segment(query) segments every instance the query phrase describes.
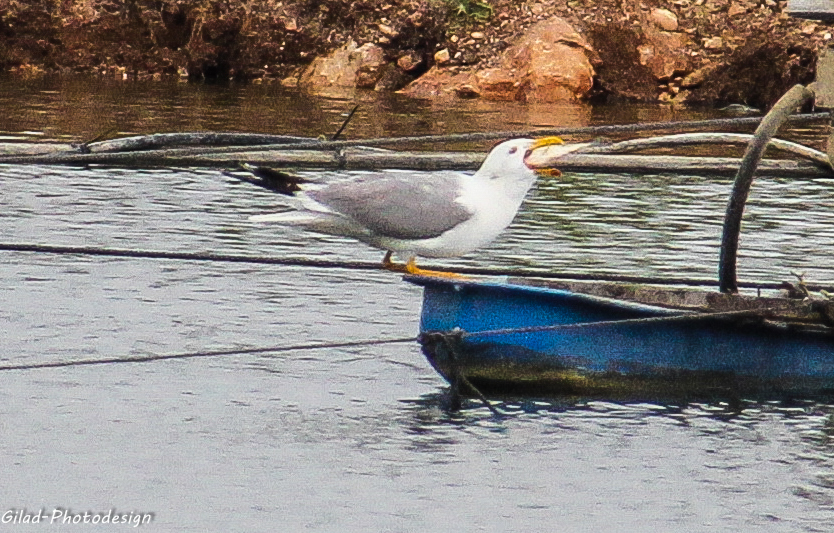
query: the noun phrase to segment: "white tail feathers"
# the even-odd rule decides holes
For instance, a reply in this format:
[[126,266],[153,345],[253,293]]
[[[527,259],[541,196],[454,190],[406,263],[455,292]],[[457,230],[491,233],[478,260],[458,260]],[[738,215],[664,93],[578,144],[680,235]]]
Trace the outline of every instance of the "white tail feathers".
[[288,211],[290,212],[285,212],[252,216],[248,219],[253,222],[274,222],[290,224],[311,224],[320,220],[321,216],[315,213],[295,211]]
[[342,236],[350,236],[358,239],[367,238],[369,231],[349,218],[326,212],[289,211],[285,212],[251,216],[249,220],[255,222],[281,223],[289,225],[302,226],[320,233]]

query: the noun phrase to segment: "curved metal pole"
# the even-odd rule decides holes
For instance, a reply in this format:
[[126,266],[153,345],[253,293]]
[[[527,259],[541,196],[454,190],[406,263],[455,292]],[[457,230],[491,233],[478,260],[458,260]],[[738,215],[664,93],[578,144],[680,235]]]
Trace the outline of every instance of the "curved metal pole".
[[743,212],[756,169],[770,140],[781,126],[796,109],[814,96],[812,91],[801,85],[795,85],[778,101],[757,128],[754,137],[748,145],[744,157],[737,173],[725,217],[720,254],[719,271],[719,288],[722,293],[737,293],[737,257],[739,237]]

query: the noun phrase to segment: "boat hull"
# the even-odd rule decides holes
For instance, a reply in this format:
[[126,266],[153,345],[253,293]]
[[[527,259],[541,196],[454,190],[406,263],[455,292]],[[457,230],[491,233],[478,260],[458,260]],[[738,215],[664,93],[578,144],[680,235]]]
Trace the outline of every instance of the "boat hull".
[[[409,279],[425,288],[420,330],[424,354],[437,371],[451,383],[459,374],[484,392],[595,394],[644,398],[677,394],[726,395],[753,394],[830,395],[834,389],[834,339],[826,331],[805,331],[748,317],[721,317],[684,320],[665,320],[681,313],[677,310],[597,297],[567,291],[499,283],[450,282],[427,278]],[[507,332],[512,329],[557,325],[554,329],[524,332]],[[465,336],[448,334],[456,328],[466,332]]]

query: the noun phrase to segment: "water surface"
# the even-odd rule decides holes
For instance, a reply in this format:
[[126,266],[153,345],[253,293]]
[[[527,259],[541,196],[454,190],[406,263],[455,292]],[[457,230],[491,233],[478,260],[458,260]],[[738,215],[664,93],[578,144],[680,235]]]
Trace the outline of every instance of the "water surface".
[[[0,372],[0,466],[7,481],[0,486],[1,509],[152,512],[157,531],[516,531],[605,532],[828,531],[834,517],[832,407],[809,401],[790,405],[744,402],[739,410],[723,404],[618,404],[578,398],[507,401],[501,406],[509,415],[499,420],[473,402],[459,415],[446,411],[445,386],[412,343],[8,372]],[[4,253],[0,257],[0,365],[412,336],[416,335],[421,291],[386,273],[175,261]],[[281,199],[206,168],[143,170],[0,166],[2,241],[376,261],[382,253],[343,239],[248,223],[247,216],[276,208]],[[510,230],[489,248],[446,264],[552,267],[561,271],[714,277],[722,216],[730,180],[701,177],[568,174],[539,186]],[[206,86],[183,84],[130,84],[74,79],[0,85],[6,137],[82,141],[115,125],[121,134],[163,131],[224,130],[315,135],[336,129],[353,100],[318,99],[267,86]],[[743,279],[792,280],[791,270],[805,271],[809,279],[831,279],[831,180],[758,179],[745,219],[739,269]],[[351,137],[700,118],[711,112],[683,112],[660,107],[542,107],[474,102],[442,105],[363,93]],[[53,530],[57,527],[15,525],[13,530]],[[104,526],[75,525],[73,530],[101,530]],[[795,130],[793,137],[810,137],[814,130]]]

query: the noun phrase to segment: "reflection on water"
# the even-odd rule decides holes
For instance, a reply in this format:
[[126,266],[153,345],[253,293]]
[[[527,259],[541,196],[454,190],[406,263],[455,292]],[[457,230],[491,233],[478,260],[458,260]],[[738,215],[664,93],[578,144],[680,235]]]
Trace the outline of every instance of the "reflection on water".
[[[485,490],[497,494],[528,492],[527,499],[520,507],[547,510],[557,501],[580,521],[565,524],[564,531],[644,531],[647,524],[663,524],[662,531],[824,531],[834,503],[832,476],[834,449],[831,430],[834,408],[801,402],[793,406],[747,403],[740,406],[693,404],[674,405],[620,404],[584,400],[532,401],[496,404],[506,415],[498,420],[488,410],[473,403],[459,415],[449,415],[440,409],[441,398],[429,395],[411,403],[412,417],[406,424],[415,450],[434,455],[453,451],[447,470],[461,471],[472,466],[471,461],[456,469],[453,457],[465,447],[468,457],[489,456],[496,470],[479,480],[465,475],[457,488],[462,493]],[[525,456],[541,465],[535,472],[513,477],[507,464]],[[791,503],[778,503],[785,491],[797,498]],[[492,451],[499,442],[501,461]],[[797,469],[809,471],[808,477],[797,476]]]
[[531,106],[514,103],[496,103],[473,100],[439,103],[426,102],[397,95],[360,92],[343,99],[308,96],[276,85],[201,85],[172,82],[123,82],[70,77],[32,81],[0,80],[0,104],[6,112],[0,133],[18,135],[25,131],[40,138],[87,140],[114,128],[113,135],[183,131],[240,131],[311,136],[335,133],[354,103],[361,104],[344,135],[350,138],[360,138],[496,130],[514,130],[557,125],[566,126],[586,125],[593,120],[590,105],[543,105]]
[[[413,344],[0,373],[0,468],[6,475],[0,498],[10,508],[155,512],[159,531],[444,531],[449,530],[597,532],[646,531],[828,531],[834,518],[833,407],[819,404],[617,404],[579,399],[504,401],[500,419],[474,401],[458,414],[448,412],[443,383]],[[416,334],[421,291],[390,274],[279,267],[3,253],[0,257],[0,362],[20,363],[407,336]],[[344,239],[311,235],[295,229],[248,223],[247,216],[275,209],[281,198],[224,176],[219,170],[170,169],[148,170],[0,166],[0,223],[4,241],[284,256],[379,260],[381,253]],[[569,174],[541,185],[509,231],[495,245],[449,264],[492,264],[631,274],[714,275],[728,180],[699,177]],[[273,86],[122,84],[73,79],[0,85],[5,134],[20,137],[89,139],[116,123],[121,133],[215,129],[313,135],[335,130],[351,101],[304,97]],[[807,271],[809,279],[830,279],[831,180],[758,179],[745,218],[740,267],[742,278],[789,279],[791,269]],[[593,109],[587,106],[539,107],[471,101],[443,105],[361,93],[363,108],[349,132],[353,137],[692,118],[710,115],[651,106]]]
[[[710,109],[690,109],[651,105],[616,105],[592,107],[585,104],[524,104],[513,102],[494,102],[477,99],[435,102],[364,91],[346,94],[344,99],[310,96],[272,84],[258,85],[236,84],[197,84],[173,82],[130,82],[82,77],[59,77],[34,80],[0,79],[0,103],[5,113],[0,134],[20,135],[24,132],[37,139],[56,139],[89,140],[104,132],[116,135],[185,131],[239,131],[316,136],[335,133],[354,103],[361,104],[346,132],[348,138],[359,138],[486,131],[508,131],[561,126],[565,127],[713,118],[725,118],[721,112]],[[810,128],[818,136],[818,128]]]

